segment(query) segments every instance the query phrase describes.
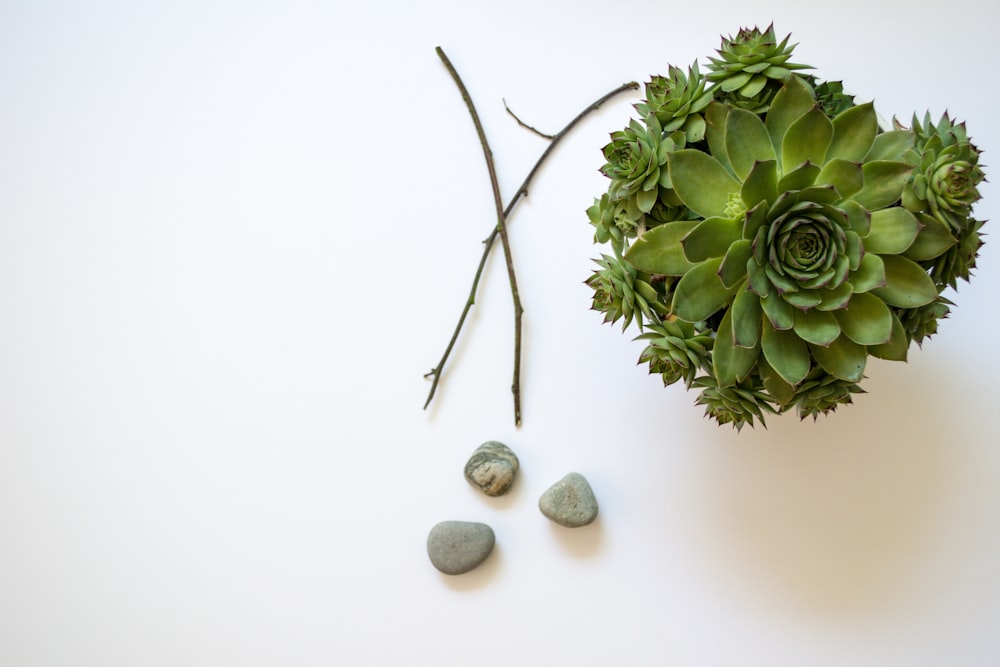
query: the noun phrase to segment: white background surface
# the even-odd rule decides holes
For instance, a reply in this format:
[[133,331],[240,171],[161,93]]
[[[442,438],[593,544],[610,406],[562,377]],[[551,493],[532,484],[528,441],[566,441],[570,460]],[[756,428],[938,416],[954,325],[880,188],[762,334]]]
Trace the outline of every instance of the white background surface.
[[[773,20],[823,79],[839,79],[888,118],[947,109],[965,121],[990,166],[999,147],[995,36],[999,13],[991,2],[832,3],[514,2],[261,3],[4,2],[0,10],[0,663],[3,667],[181,665],[960,665],[1000,665],[1000,445],[995,441],[999,259],[990,235],[973,284],[963,284],[941,332],[904,364],[872,363],[857,403],[815,424],[787,416],[741,435],[707,421],[681,386],[664,389],[635,362],[641,347],[589,311],[592,244],[584,210],[607,184],[597,171],[608,134],[626,124],[638,95],[623,96],[589,118],[557,150],[510,223],[525,309],[524,425],[513,428],[510,397],[511,309],[500,255],[490,261],[478,302],[431,409],[422,412],[426,380],[454,326],[494,213],[474,127],[433,47],[442,45],[466,80],[492,142],[503,191],[509,196],[545,146],[504,114],[502,97],[529,123],[552,132],[614,86],[712,55],[721,34]],[[481,520],[494,526],[499,546],[485,566],[461,578],[441,576],[425,558],[426,533],[442,519]],[[597,522],[576,532],[553,526],[536,511],[537,495],[571,469],[587,475],[602,507]],[[511,495],[491,500],[466,485],[461,468],[474,447],[488,438],[503,440],[521,456],[522,473]],[[1000,193],[987,182],[978,216],[996,219]]]

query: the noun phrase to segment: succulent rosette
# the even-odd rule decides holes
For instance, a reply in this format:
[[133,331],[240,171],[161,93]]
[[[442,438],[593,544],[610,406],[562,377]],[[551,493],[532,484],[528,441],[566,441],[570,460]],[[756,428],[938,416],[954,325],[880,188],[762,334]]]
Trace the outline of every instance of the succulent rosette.
[[710,57],[708,80],[717,84],[716,94],[720,99],[739,107],[760,112],[766,111],[772,97],[783,81],[794,71],[813,68],[807,65],[788,62],[795,46],[788,44],[790,36],[778,43],[772,24],[765,30],[742,28],[735,37],[723,38],[722,45],[717,52],[718,58]]
[[905,189],[903,203],[908,209],[916,211],[927,211],[954,231],[960,231],[967,226],[972,205],[979,199],[978,186],[984,179],[984,175],[978,163],[979,151],[967,138],[964,123],[954,123],[945,112],[937,125],[933,124],[928,113],[922,125],[915,115],[911,124],[915,145],[903,157],[916,168],[914,177]]
[[688,142],[697,142],[705,136],[706,124],[702,113],[714,96],[705,90],[707,83],[700,72],[696,61],[686,73],[679,68],[670,65],[668,77],[656,75],[645,85],[646,100],[635,107],[643,117],[655,116],[660,123],[664,132],[669,133],[679,130],[683,132]]
[[868,357],[905,361],[910,344],[932,335],[951,304],[941,291],[969,278],[980,245],[981,222],[971,217],[983,171],[963,126],[944,116],[938,124],[914,119],[912,127],[881,128],[872,103],[856,103],[840,85],[796,73],[807,65],[792,64],[788,38],[778,43],[770,26],[766,31],[742,29],[736,38],[725,38],[704,82],[694,64],[686,74],[672,67],[670,79],[655,78],[645,90],[651,98],[635,106],[644,118],[635,120],[604,149],[611,186],[589,211],[597,242],[612,244],[614,255],[604,255],[588,284],[595,289],[594,307],[610,322],[624,317],[626,328],[635,320],[647,345],[639,360],[670,384],[684,378],[687,387],[701,390],[698,401],[716,421],[739,427],[794,408],[802,418],[829,413],[860,392]]

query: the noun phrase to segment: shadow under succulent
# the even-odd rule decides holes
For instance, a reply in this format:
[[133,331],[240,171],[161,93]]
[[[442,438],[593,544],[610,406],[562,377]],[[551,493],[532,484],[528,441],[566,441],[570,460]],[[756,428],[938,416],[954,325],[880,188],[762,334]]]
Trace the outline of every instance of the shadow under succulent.
[[[923,567],[942,543],[939,535],[947,528],[942,517],[953,516],[971,463],[955,445],[956,432],[932,418],[919,418],[947,410],[948,383],[935,373],[939,370],[921,362],[919,370],[874,363],[869,383],[881,394],[893,397],[890,402],[859,401],[850,411],[831,418],[821,431],[791,419],[777,420],[768,432],[743,433],[741,440],[750,440],[749,446],[733,448],[732,436],[718,430],[710,431],[708,447],[698,474],[706,478],[691,487],[701,496],[690,504],[700,508],[712,543],[704,545],[724,580],[747,594],[815,614],[861,615],[882,613],[906,602],[909,589],[928,577]],[[932,372],[941,392],[926,392]]]

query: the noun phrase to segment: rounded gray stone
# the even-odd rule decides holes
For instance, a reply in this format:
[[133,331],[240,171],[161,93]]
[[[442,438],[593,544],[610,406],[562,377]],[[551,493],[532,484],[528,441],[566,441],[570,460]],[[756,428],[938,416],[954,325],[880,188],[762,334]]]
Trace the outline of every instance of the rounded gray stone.
[[465,573],[475,568],[488,558],[495,546],[495,534],[491,527],[482,523],[458,521],[444,521],[434,526],[429,533],[427,541],[427,553],[434,567],[445,574],[456,575]]
[[568,474],[543,493],[539,500],[539,508],[543,515],[560,525],[572,528],[585,526],[594,521],[598,513],[598,505],[590,485],[583,475],[574,472]]
[[519,464],[518,458],[511,449],[502,443],[494,441],[488,441],[478,447],[465,465],[464,473],[468,482],[490,496],[499,496],[505,494],[512,487]]

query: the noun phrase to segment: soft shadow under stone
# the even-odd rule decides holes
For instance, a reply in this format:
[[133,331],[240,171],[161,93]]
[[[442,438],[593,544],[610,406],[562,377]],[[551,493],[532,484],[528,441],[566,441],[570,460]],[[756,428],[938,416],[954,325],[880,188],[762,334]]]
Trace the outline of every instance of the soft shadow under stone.
[[575,558],[591,558],[601,551],[603,544],[603,532],[602,520],[600,516],[584,528],[576,529],[570,529],[551,523],[551,531],[564,553]]

